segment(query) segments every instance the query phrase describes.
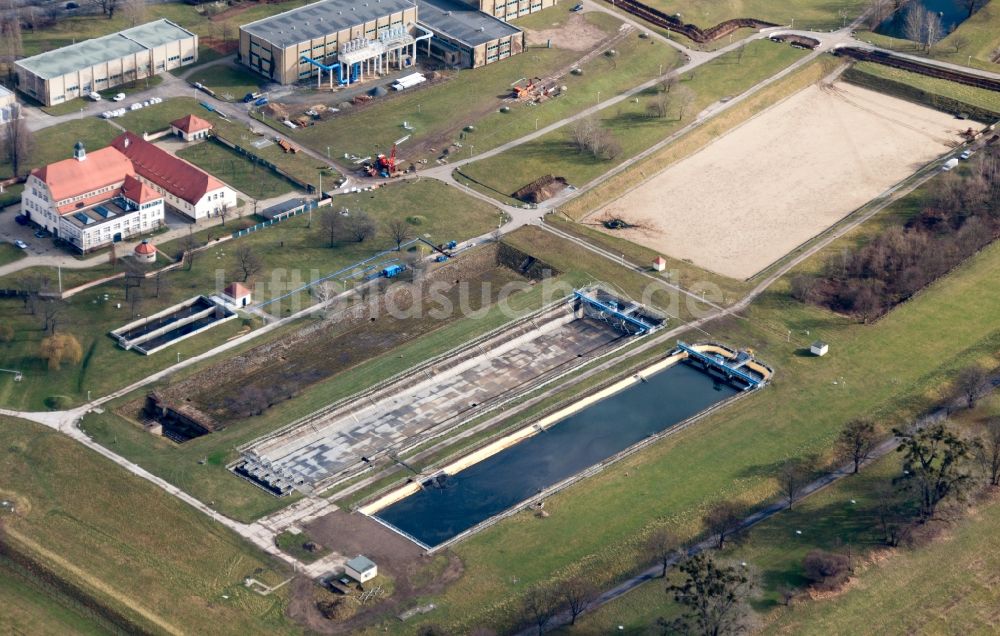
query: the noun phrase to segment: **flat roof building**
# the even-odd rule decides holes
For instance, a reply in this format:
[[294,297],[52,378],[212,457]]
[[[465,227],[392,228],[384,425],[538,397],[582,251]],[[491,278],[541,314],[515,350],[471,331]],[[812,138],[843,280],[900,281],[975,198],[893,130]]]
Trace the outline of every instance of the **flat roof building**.
[[[322,77],[323,66],[331,66],[340,61],[341,51],[360,40],[377,41],[380,36],[391,30],[400,31],[415,27],[417,20],[417,6],[410,0],[368,0],[362,3],[351,0],[322,0],[314,3],[254,22],[240,27],[239,60],[253,70],[274,81],[284,84],[292,84],[318,75]],[[398,65],[411,65],[417,52],[412,48],[397,52],[397,56],[385,63],[394,62]],[[337,69],[338,82],[351,82],[353,69]],[[304,57],[320,64],[307,62]]]
[[89,40],[20,60],[15,62],[15,80],[18,89],[48,106],[152,76],[197,61],[198,36],[166,19],[161,19],[105,36]]
[[524,46],[523,32],[514,26],[463,3],[451,0],[422,0],[420,6],[420,23],[429,28],[435,35],[430,44],[431,55],[449,65],[474,68],[506,58],[523,50]]
[[505,16],[517,17],[555,4],[555,0],[516,0],[506,3],[499,0],[464,2],[453,0],[423,0],[418,4],[411,0],[321,0],[314,3],[240,27],[239,61],[271,80],[287,85],[316,77],[321,86],[325,71],[332,86],[335,73],[338,84],[347,84],[392,68],[404,68],[413,64],[418,53],[429,55],[453,66],[476,67],[519,53],[525,48],[522,30],[505,22]]

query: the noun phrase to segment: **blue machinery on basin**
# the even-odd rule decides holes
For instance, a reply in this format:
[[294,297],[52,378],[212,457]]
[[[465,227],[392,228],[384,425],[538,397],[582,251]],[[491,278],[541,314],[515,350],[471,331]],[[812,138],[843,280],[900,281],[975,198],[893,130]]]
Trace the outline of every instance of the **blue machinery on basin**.
[[[712,345],[701,345],[697,349],[681,341],[678,341],[677,351],[687,354],[688,359],[700,363],[707,370],[713,370],[721,374],[729,380],[736,379],[746,383],[744,390],[749,390],[759,388],[768,381],[771,373],[769,369],[755,360],[752,354],[746,351],[728,352],[724,356],[720,347]],[[744,368],[754,369],[755,373],[748,373]]]
[[576,290],[573,295],[582,304],[596,310],[597,317],[608,322],[618,322],[621,327],[630,327],[636,330],[636,334],[644,334],[655,330],[656,326],[641,319],[633,313],[639,309],[639,305],[628,305],[623,307],[621,303],[613,299],[602,300],[584,291]]

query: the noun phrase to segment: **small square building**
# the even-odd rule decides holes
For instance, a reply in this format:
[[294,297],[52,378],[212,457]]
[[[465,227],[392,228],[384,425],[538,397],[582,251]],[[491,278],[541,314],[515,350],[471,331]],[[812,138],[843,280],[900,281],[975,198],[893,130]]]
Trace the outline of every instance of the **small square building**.
[[665,271],[667,263],[666,259],[661,256],[657,256],[652,262],[652,266],[654,271],[659,272]]
[[829,349],[828,343],[819,340],[812,343],[810,347],[810,352],[814,355],[820,357],[824,356],[828,353]]
[[252,303],[252,292],[248,287],[239,282],[234,282],[225,287],[222,294],[222,299],[239,307],[245,307]]
[[213,127],[213,124],[193,114],[189,114],[177,120],[170,122],[171,133],[181,138],[186,142],[201,140],[207,138]]
[[358,556],[348,561],[345,565],[345,572],[347,575],[361,583],[367,582],[377,576],[377,565],[370,559],[362,555]]

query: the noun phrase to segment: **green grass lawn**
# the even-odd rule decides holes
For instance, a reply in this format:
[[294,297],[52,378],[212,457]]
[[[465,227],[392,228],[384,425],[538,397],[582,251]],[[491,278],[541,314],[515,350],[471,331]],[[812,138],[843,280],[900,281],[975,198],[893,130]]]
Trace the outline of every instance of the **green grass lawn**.
[[47,589],[40,583],[35,583],[17,574],[8,563],[0,560],[0,594],[4,599],[2,621],[4,629],[12,633],[27,633],[57,636],[68,634],[90,634],[97,636],[107,633],[107,628],[97,620],[87,615],[86,610],[63,595],[58,595],[51,589]]
[[[508,322],[512,318],[495,307],[482,318],[450,322],[423,336],[319,383],[292,399],[275,405],[260,416],[241,421],[225,430],[178,445],[151,436],[112,412],[86,417],[85,428],[93,438],[205,501],[214,501],[220,510],[244,520],[251,520],[287,504],[240,480],[235,480],[223,467],[236,457],[235,448],[271,430],[295,420],[339,399],[350,395]],[[623,271],[613,262],[589,253],[573,251],[567,243],[535,228],[525,228],[506,237],[514,246],[534,254],[545,254],[551,265],[566,272],[562,278],[568,290],[598,280],[613,281],[623,292],[640,297],[646,281],[637,274]],[[513,298],[511,304],[518,311],[536,308],[542,303],[542,287],[535,287],[532,291]],[[652,299],[664,302],[663,309],[680,312],[687,318],[690,310],[686,304],[675,308],[667,296],[657,294]],[[438,234],[430,236],[436,242],[447,240]],[[204,466],[197,461],[207,457],[210,461]],[[402,210],[407,202],[401,199]]]
[[278,196],[294,190],[294,186],[290,182],[263,166],[253,163],[231,149],[213,141],[205,141],[176,152],[178,156],[214,175],[237,190],[255,199],[265,199]]
[[943,79],[928,77],[924,75],[869,62],[860,62],[855,64],[854,69],[862,73],[879,78],[908,85],[926,93],[928,97],[926,104],[931,107],[935,106],[934,96],[941,96],[986,109],[996,113],[1000,113],[1000,92],[959,84]]
[[214,64],[187,76],[187,82],[198,82],[215,92],[217,97],[226,101],[240,101],[249,92],[258,91],[262,80],[261,76],[248,70],[232,66],[228,64]]
[[[264,598],[244,587],[243,578],[250,576],[274,585],[291,575],[288,570],[205,516],[142,479],[133,476],[106,459],[58,433],[21,420],[0,417],[0,492],[5,500],[16,502],[16,513],[0,512],[5,526],[5,540],[29,554],[66,579],[146,628],[159,632],[201,633],[210,625],[214,633],[249,633],[264,629],[278,633],[296,633],[284,615],[287,588]],[[35,616],[45,613],[40,627],[86,629],[87,624],[66,612],[39,606],[49,600],[31,597],[32,591],[19,586],[13,613],[7,607],[10,597],[5,594],[4,617]],[[0,590],[9,578],[0,576]]]
[[4,212],[6,207],[12,206],[20,203],[22,193],[24,188],[24,184],[16,184],[4,187],[3,191],[0,195],[0,213]]
[[[991,529],[1000,517],[1000,505],[994,501],[978,506],[972,515],[947,524],[943,539],[914,548],[896,548],[873,560],[872,555],[886,549],[877,522],[878,490],[900,472],[900,456],[893,452],[865,468],[861,474],[843,480],[752,529],[717,557],[752,564],[759,576],[758,594],[753,602],[762,633],[807,634],[954,632],[953,625],[965,626],[960,631],[978,632],[976,628],[992,620],[997,597],[989,575],[1000,559],[1000,543]],[[655,580],[584,617],[577,628],[584,633],[608,633],[623,624],[625,634],[651,634],[657,617],[671,614],[673,605],[664,590],[665,584]],[[815,548],[851,555],[855,577],[844,592],[824,600],[797,599],[791,608],[785,607],[780,596],[783,587],[802,592],[808,583],[802,573],[802,558]],[[1000,412],[1000,401],[995,396],[972,412],[959,412],[955,417],[960,428]],[[939,565],[949,563],[945,572]]]
[[170,122],[192,113],[213,123],[216,134],[236,144],[246,148],[258,156],[272,163],[303,182],[318,185],[320,171],[323,170],[323,178],[333,180],[338,175],[328,165],[302,153],[286,153],[276,144],[271,144],[259,149],[253,147],[252,142],[259,139],[272,136],[272,131],[263,126],[256,126],[256,133],[243,124],[235,121],[227,121],[209,112],[199,104],[199,100],[191,97],[177,97],[137,111],[130,112],[116,121],[127,129],[137,133],[160,131],[166,129]]
[[[678,52],[658,42],[641,38],[634,32],[616,46],[617,57],[600,56],[583,66],[583,75],[567,75],[558,81],[568,89],[566,94],[536,106],[509,102],[510,112],[499,113],[503,98],[508,97],[511,84],[525,77],[546,76],[580,58],[584,53],[555,48],[531,48],[500,63],[472,70],[459,70],[443,85],[400,95],[354,113],[344,113],[327,122],[288,134],[323,153],[329,145],[332,157],[352,153],[362,156],[371,154],[376,146],[383,151],[408,132],[412,138],[399,148],[403,159],[436,158],[452,141],[460,141],[465,147],[474,146],[477,152],[494,147],[593,105],[598,92],[607,97],[651,79],[659,72],[665,72],[677,64]],[[519,26],[554,28],[563,23],[569,14],[564,7],[556,7],[518,21]],[[584,18],[610,36],[617,31],[621,21],[604,13],[587,13]],[[415,155],[407,152],[417,144],[430,145],[437,152],[431,152],[426,147]],[[409,132],[401,127],[405,120],[415,129]],[[469,124],[475,125],[475,132],[461,132]]]
[[697,96],[687,109],[683,120],[678,119],[676,109],[663,118],[649,117],[647,107],[657,95],[654,88],[638,99],[638,104],[631,101],[602,110],[599,117],[602,126],[612,131],[622,146],[622,153],[613,160],[602,160],[576,150],[572,144],[572,124],[505,152],[461,168],[464,174],[500,192],[511,193],[543,175],[550,174],[566,178],[571,184],[580,186],[647,148],[690,122],[697,113],[710,104],[725,96],[735,96],[805,55],[802,50],[764,40],[754,42],[747,46],[741,62],[735,52],[723,56],[683,76],[679,85],[691,89]]
[[[32,169],[60,160],[71,158],[73,154],[73,147],[77,141],[82,141],[88,150],[95,150],[105,146],[120,133],[106,121],[90,117],[83,119],[73,120],[40,130],[34,134],[34,148],[27,163],[27,168]],[[12,168],[6,160],[0,160],[0,178],[12,177]]]
[[[259,301],[274,297],[395,245],[384,225],[391,219],[418,216],[423,218],[414,231],[437,243],[460,240],[488,232],[499,218],[495,207],[431,180],[401,182],[371,192],[337,198],[336,205],[369,212],[381,225],[379,235],[364,243],[343,243],[331,248],[320,232],[318,217],[310,229],[307,214],[202,252],[190,272],[183,268],[166,275],[170,287],[154,299],[154,281],[148,281],[141,312],[146,315],[189,297],[216,291],[217,276],[230,281],[236,265],[236,245],[251,245],[264,261],[265,269],[258,277],[254,295]],[[95,398],[166,366],[179,352],[184,358],[224,341],[242,329],[240,321],[231,321],[178,344],[159,354],[144,356],[120,349],[106,333],[130,321],[122,281],[114,281],[77,294],[67,300],[62,329],[77,336],[85,354],[83,363],[54,372],[47,371],[37,352],[42,337],[40,317],[28,314],[19,300],[0,300],[0,319],[10,320],[16,330],[14,342],[1,346],[6,368],[15,368],[25,373],[24,381],[15,383],[10,376],[0,377],[0,404],[19,409],[43,409],[46,398],[55,395],[67,396],[72,404],[85,401],[88,389]],[[95,268],[63,271],[63,289],[113,273],[110,264]],[[267,309],[283,316],[312,302],[308,293],[301,293]],[[17,287],[22,272],[0,279],[0,286]],[[159,246],[169,255],[180,248],[179,241]],[[48,267],[47,271],[52,289],[56,284],[55,271]],[[230,233],[232,229],[212,228],[216,236]]]
[[848,22],[858,16],[866,6],[862,0],[847,0],[843,2],[831,3],[820,0],[790,0],[786,2],[774,2],[770,0],[721,0],[710,2],[699,0],[649,0],[648,4],[670,15],[679,13],[684,22],[693,23],[703,28],[711,27],[725,20],[739,18],[754,18],[782,25],[794,24],[797,29],[827,30],[843,27],[845,14]]
[[17,247],[12,243],[3,242],[5,243],[0,243],[0,265],[5,265],[17,261],[26,256],[25,251]]
[[[475,625],[503,625],[520,592],[536,582],[558,580],[583,565],[598,578],[613,580],[645,563],[641,541],[652,528],[663,524],[683,538],[701,533],[701,515],[712,501],[737,498],[754,504],[776,496],[775,467],[787,458],[812,453],[826,455],[839,428],[850,418],[866,414],[887,422],[902,422],[937,402],[951,377],[972,359],[993,356],[1000,341],[1000,332],[991,316],[1000,308],[1000,298],[984,300],[984,292],[1000,270],[1000,244],[995,244],[874,325],[865,326],[787,299],[783,283],[756,302],[742,319],[706,325],[709,335],[697,335],[749,347],[778,370],[773,384],[764,391],[734,405],[547,500],[545,520],[521,513],[455,546],[467,568],[463,579],[432,600],[439,608],[425,620],[466,630]],[[831,342],[831,354],[819,360],[800,353],[816,337]],[[947,325],[947,338],[935,337]]]

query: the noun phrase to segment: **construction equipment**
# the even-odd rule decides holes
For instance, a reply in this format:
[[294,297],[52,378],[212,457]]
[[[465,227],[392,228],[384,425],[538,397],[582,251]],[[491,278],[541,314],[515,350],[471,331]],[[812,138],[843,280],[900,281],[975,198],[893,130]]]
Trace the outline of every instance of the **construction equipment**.
[[388,157],[383,153],[379,153],[373,162],[368,163],[365,167],[365,171],[369,176],[374,177],[380,176],[384,178],[388,178],[397,175],[397,163],[396,158],[397,144],[394,143]]
[[512,86],[512,90],[511,97],[518,99],[528,99],[532,98],[533,94],[541,82],[541,78],[536,77],[528,80],[522,80],[526,83],[521,84],[521,80]]

